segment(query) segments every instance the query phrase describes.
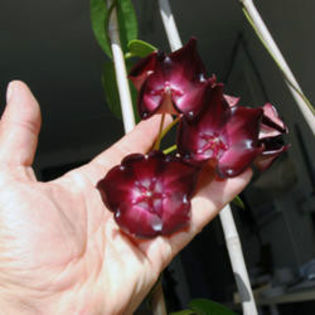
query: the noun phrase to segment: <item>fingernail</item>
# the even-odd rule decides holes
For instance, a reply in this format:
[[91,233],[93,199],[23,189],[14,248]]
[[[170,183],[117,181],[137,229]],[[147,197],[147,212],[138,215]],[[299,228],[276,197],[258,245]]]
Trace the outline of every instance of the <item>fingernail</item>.
[[6,102],[9,103],[13,96],[14,92],[14,82],[10,82],[8,85],[6,95]]

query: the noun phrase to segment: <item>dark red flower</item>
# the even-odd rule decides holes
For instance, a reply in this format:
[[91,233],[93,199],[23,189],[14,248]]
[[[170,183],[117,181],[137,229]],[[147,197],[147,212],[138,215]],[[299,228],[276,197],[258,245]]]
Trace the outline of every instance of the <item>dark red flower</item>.
[[161,53],[153,53],[143,60],[132,69],[129,75],[135,86],[139,90],[138,101],[138,108],[141,119],[147,118],[158,112],[167,112],[173,114],[183,113],[189,117],[193,117],[198,114],[200,110],[205,87],[208,83],[205,77],[206,73],[204,66],[196,50],[196,41],[193,37],[184,47],[168,55]]
[[152,53],[147,56],[147,57],[142,59],[132,68],[128,77],[133,83],[135,87],[138,91],[140,91],[143,84],[148,77],[150,75],[153,73],[156,65],[157,59],[157,52],[152,52]]
[[260,143],[258,139],[260,123],[262,118],[263,112],[261,108],[256,109],[236,106],[230,107],[223,93],[223,85],[218,83],[212,87],[207,89],[204,108],[202,112],[193,120],[182,119],[179,126],[177,138],[177,144],[179,152],[186,160],[193,163],[209,161],[215,164],[219,176],[224,177],[231,177],[236,176],[246,169],[262,151],[263,147]]
[[262,171],[266,169],[271,166],[275,159],[279,157],[280,154],[287,151],[290,145],[284,143],[282,135],[288,133],[288,128],[280,118],[276,109],[272,104],[266,103],[263,107],[264,112],[260,128],[259,139],[264,148],[263,152],[257,157],[255,161],[255,165],[258,169]]
[[106,205],[114,214],[115,219],[119,226],[125,231],[133,235],[140,237],[148,238],[160,235],[168,235],[188,226],[190,217],[190,199],[194,190],[198,172],[197,168],[185,163],[178,158],[172,158],[156,151],[147,155],[137,154],[131,154],[124,159],[121,164],[110,170],[104,179],[99,182],[97,186]]
[[[263,171],[270,167],[275,160],[279,157],[281,153],[285,152],[289,149],[290,145],[284,143],[282,135],[288,133],[288,128],[280,118],[276,109],[272,104],[266,103],[263,107],[264,112],[260,126],[259,138],[260,142],[264,147],[264,149],[260,155],[255,159],[254,163],[257,168],[261,171]],[[231,107],[238,105],[240,98],[224,94],[224,98]]]
[[260,133],[259,138],[262,139],[264,138],[277,136],[286,133],[288,133],[288,129],[287,127],[281,119],[276,109],[272,104],[268,103],[266,103],[263,107],[264,114],[262,120]]

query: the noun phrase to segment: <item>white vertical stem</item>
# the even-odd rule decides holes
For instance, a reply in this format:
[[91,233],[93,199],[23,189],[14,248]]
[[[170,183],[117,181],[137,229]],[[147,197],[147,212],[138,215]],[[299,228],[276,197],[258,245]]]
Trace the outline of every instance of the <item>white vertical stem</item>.
[[283,73],[286,79],[286,83],[292,95],[295,100],[298,107],[314,136],[315,132],[315,118],[309,106],[306,102],[305,98],[302,98],[303,92],[291,70],[277,45],[256,8],[252,0],[239,0],[245,9],[247,14],[253,22],[255,28],[264,44],[270,52],[275,61],[278,65]]
[[232,267],[240,297],[242,303],[243,313],[245,315],[252,315],[257,314],[257,311],[253,295],[251,288],[250,283],[242,250],[240,241],[233,217],[231,209],[229,205],[227,205],[221,210],[220,215],[221,222],[223,229],[227,247]]
[[168,0],[159,0],[159,5],[161,17],[164,25],[165,31],[166,32],[169,44],[172,51],[176,50],[182,47],[182,43],[179,34],[175,21],[174,17],[171,10]]
[[[109,36],[111,42],[111,46],[112,52],[119,95],[122,112],[125,133],[126,133],[133,129],[135,125],[135,121],[130,91],[128,82],[127,75],[126,67],[124,57],[120,41],[119,28],[116,9],[114,8],[111,13],[108,30]],[[153,315],[167,315],[161,280],[160,279],[158,285],[153,297]],[[114,0],[107,0],[107,6],[110,7]]]
[[[228,251],[235,277],[242,303],[243,311],[243,315],[258,315],[252,291],[241,246],[238,234],[232,214],[230,206],[228,204],[222,211],[220,218],[222,224]],[[159,0],[159,4],[161,16],[171,49],[172,51],[180,48],[182,45],[173,15],[168,0]]]
[[[126,133],[133,129],[135,125],[135,121],[130,91],[127,76],[127,74],[124,57],[120,42],[119,29],[117,18],[117,13],[115,7],[111,13],[108,31],[110,40],[113,57],[117,83],[120,101],[122,111],[123,121],[125,133]],[[109,8],[114,0],[106,0]]]
[[159,278],[158,283],[154,291],[151,302],[152,308],[152,314],[155,315],[167,315],[166,307],[165,302],[164,296],[161,279],[160,280]]

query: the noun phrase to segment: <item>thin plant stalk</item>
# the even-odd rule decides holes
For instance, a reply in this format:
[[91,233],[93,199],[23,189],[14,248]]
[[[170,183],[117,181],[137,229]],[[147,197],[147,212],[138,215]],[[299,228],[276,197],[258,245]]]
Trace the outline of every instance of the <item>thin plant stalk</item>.
[[168,0],[159,0],[159,3],[160,13],[163,23],[170,47],[172,51],[177,50],[182,47],[182,44],[174,17],[172,13],[170,5]]
[[[108,34],[110,39],[115,71],[119,95],[122,113],[125,134],[134,128],[135,124],[135,120],[132,103],[132,100],[127,77],[127,72],[123,52],[121,47],[118,22],[116,9],[113,4],[115,0],[107,0],[107,5],[111,12],[110,17],[109,15]],[[153,301],[153,315],[167,315],[166,309],[162,286],[161,281],[158,285],[158,290],[156,290],[152,297]]]
[[[256,315],[258,314],[250,283],[246,266],[240,241],[234,220],[232,214],[230,206],[227,204],[221,212],[220,218],[223,229],[229,255],[236,282],[242,303],[243,313],[245,315]],[[172,12],[168,0],[158,0],[160,12],[169,43],[172,51],[181,48],[182,44]]]
[[162,139],[162,135],[165,119],[165,113],[163,113],[161,117],[161,119],[159,131],[158,137],[156,141],[154,146],[154,150],[159,150],[160,148],[161,141]]
[[126,133],[133,129],[135,125],[135,119],[133,109],[132,102],[127,75],[126,64],[125,66],[124,55],[121,46],[120,39],[116,8],[112,7],[114,0],[107,0],[107,6],[111,9],[111,13],[109,17],[108,34],[110,39],[115,71],[118,90],[122,113],[124,128],[125,133]]
[[258,314],[254,299],[244,258],[240,241],[230,206],[226,205],[221,211],[219,215],[222,226],[230,260],[231,262],[233,272],[237,286],[242,305],[244,315],[251,315]]
[[152,313],[154,315],[167,315],[166,307],[165,302],[164,294],[163,292],[162,283],[161,279],[159,279],[153,292],[152,293],[151,301]]
[[171,129],[179,122],[180,118],[180,116],[177,117],[163,130],[161,135],[161,139],[163,139],[170,130]]
[[290,68],[277,45],[259,13],[256,8],[252,0],[239,0],[243,8],[243,12],[259,38],[279,68],[292,95],[300,111],[311,131],[315,136],[315,112],[314,108],[303,92]]
[[176,149],[177,151],[177,145],[176,144],[172,146],[171,146],[168,148],[164,150],[163,151],[163,152],[165,155],[170,154],[170,153],[175,151]]

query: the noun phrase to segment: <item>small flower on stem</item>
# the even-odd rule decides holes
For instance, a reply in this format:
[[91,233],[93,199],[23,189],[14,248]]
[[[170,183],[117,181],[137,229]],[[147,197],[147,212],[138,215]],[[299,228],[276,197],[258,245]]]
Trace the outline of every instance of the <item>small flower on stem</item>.
[[205,68],[197,52],[195,39],[191,38],[185,46],[178,50],[168,55],[160,52],[158,53],[154,52],[135,66],[130,72],[129,77],[132,81],[139,92],[138,99],[138,108],[141,119],[145,119],[156,113],[166,112],[172,114],[178,114],[182,113],[189,117],[195,117],[200,111],[205,88],[209,84],[205,77],[206,73]]
[[219,83],[212,87],[208,87],[203,110],[197,118],[192,120],[182,119],[179,126],[177,138],[177,144],[179,152],[187,161],[194,163],[202,163],[207,162],[213,164],[216,168],[217,172],[220,177],[232,177],[236,176],[245,170],[263,150],[263,146],[259,142],[258,138],[260,123],[262,118],[263,112],[262,108],[255,109],[235,106],[231,107],[228,104],[223,93],[223,85]]
[[263,145],[264,149],[260,155],[256,159],[254,164],[258,169],[262,171],[268,169],[275,160],[281,153],[285,152],[289,149],[290,145],[284,143],[282,135],[288,133],[288,128],[281,119],[278,114],[276,108],[269,103],[266,103],[263,107],[264,115],[263,113],[262,121],[260,126],[259,141]]
[[188,226],[190,218],[190,199],[194,191],[199,169],[194,166],[190,165],[175,157],[169,157],[158,151],[154,151],[147,155],[137,154],[132,154],[123,159],[122,163],[110,170],[103,180],[100,181],[97,186],[106,205],[114,214],[115,219],[118,224],[125,232],[139,237],[150,238],[159,235],[168,235]]
[[288,133],[288,129],[287,127],[281,119],[276,109],[272,104],[268,103],[266,103],[263,107],[263,112],[264,112],[262,120],[260,133],[259,138],[262,139],[264,138],[277,136],[283,134]]

